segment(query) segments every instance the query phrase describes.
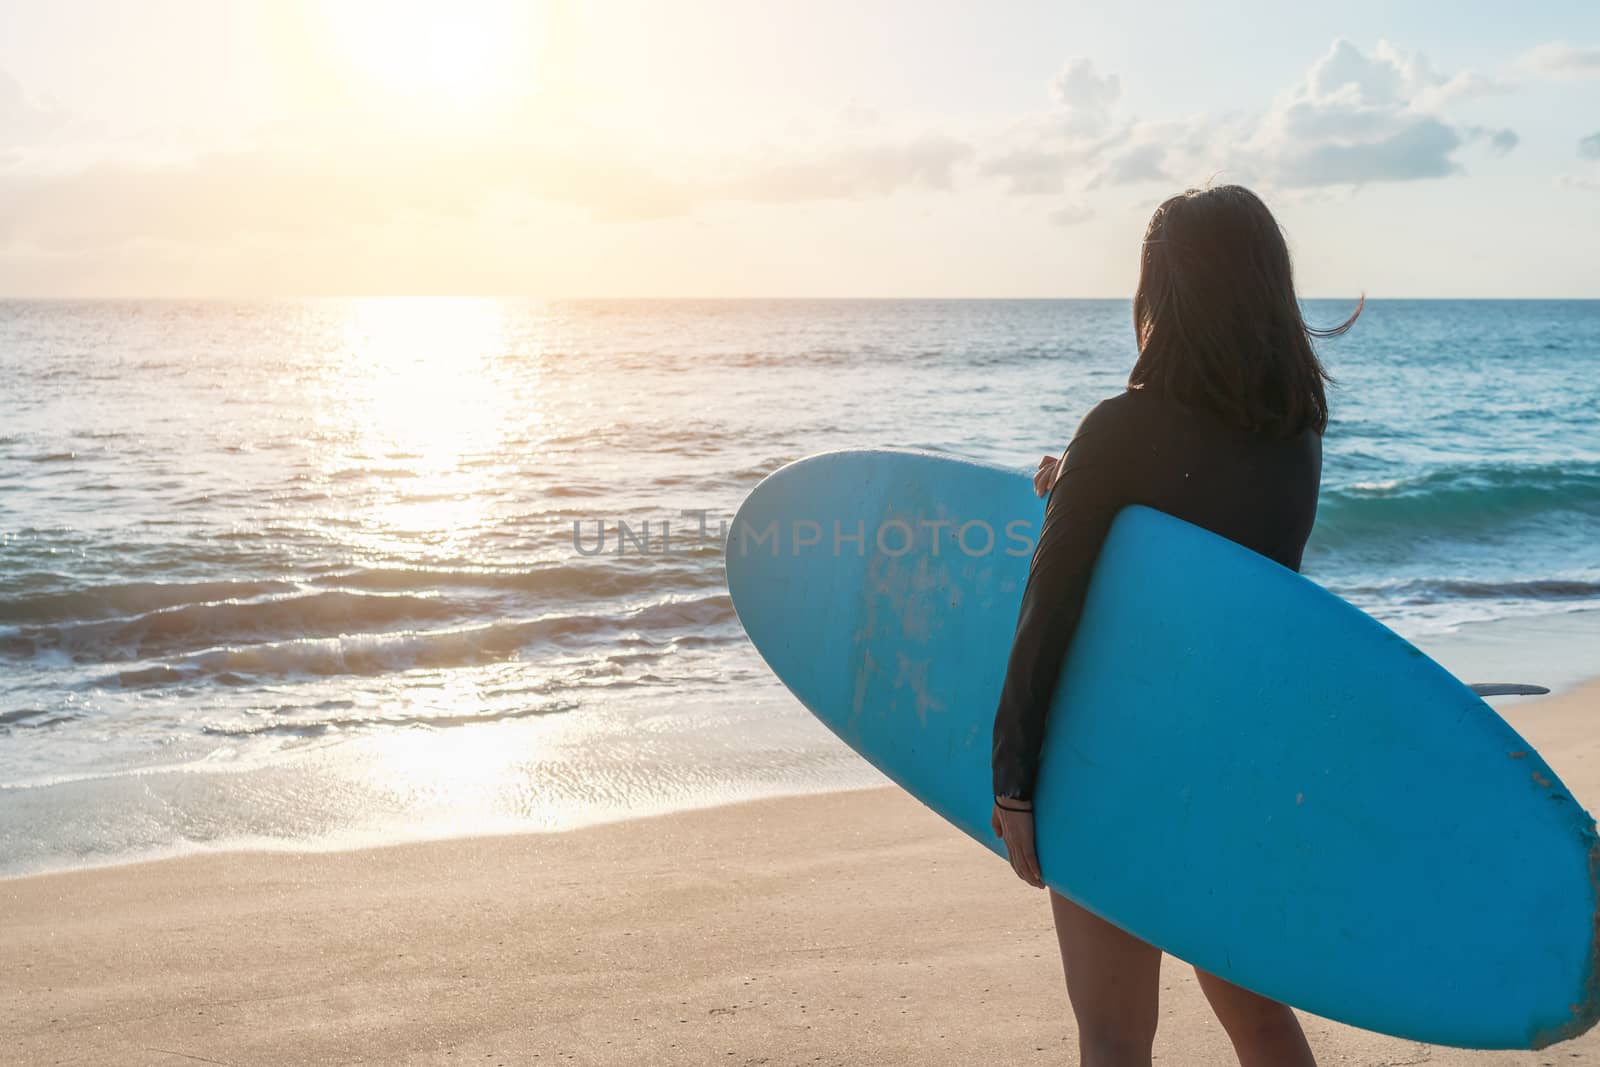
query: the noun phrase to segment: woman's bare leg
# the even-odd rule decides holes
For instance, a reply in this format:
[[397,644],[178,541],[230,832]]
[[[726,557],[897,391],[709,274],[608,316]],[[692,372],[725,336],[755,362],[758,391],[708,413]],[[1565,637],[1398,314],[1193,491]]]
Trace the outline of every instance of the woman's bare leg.
[[1149,1067],[1157,1024],[1161,951],[1088,912],[1051,890],[1050,895],[1069,996],[1078,1025],[1081,1067]]
[[1201,987],[1232,1042],[1241,1067],[1315,1067],[1315,1061],[1298,1020],[1293,1011],[1285,1005],[1265,998],[1196,968]]

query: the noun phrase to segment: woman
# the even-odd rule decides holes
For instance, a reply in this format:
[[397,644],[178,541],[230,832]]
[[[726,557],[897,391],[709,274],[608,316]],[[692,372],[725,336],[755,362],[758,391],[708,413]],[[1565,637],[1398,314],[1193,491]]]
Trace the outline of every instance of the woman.
[[[1131,503],[1150,506],[1215,532],[1296,570],[1314,519],[1326,422],[1325,374],[1309,338],[1343,334],[1362,310],[1333,330],[1309,329],[1300,316],[1285,239],[1265,205],[1247,189],[1231,185],[1186,192],[1161,204],[1147,227],[1133,312],[1139,352],[1126,391],[1099,404],[1083,420],[1061,460],[1045,457],[1035,477],[1035,490],[1049,498],[1020,613],[995,725],[993,825],[1021,879],[1041,888],[1030,804],[1048,709],[1079,617],[1094,560],[1116,512]],[[1160,951],[1052,892],[1051,901],[1084,1067],[1149,1065],[1157,1022]],[[1196,969],[1201,986],[1245,1067],[1315,1065],[1305,1038],[1292,1010]]]

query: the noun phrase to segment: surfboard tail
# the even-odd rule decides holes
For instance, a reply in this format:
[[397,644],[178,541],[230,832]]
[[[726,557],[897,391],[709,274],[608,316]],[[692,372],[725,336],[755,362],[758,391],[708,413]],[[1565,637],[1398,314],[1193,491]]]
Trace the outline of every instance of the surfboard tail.
[[1596,909],[1591,926],[1588,969],[1582,989],[1582,1000],[1569,1006],[1573,1017],[1560,1027],[1535,1032],[1532,1036],[1528,1048],[1538,1050],[1573,1039],[1585,1033],[1600,1022],[1600,840],[1591,824],[1590,830],[1589,869],[1591,890],[1596,902]]

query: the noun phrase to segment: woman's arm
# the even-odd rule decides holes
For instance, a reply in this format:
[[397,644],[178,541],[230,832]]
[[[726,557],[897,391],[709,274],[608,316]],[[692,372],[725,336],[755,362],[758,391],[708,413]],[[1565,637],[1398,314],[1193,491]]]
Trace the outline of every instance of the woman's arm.
[[1032,798],[1047,715],[1065,657],[1078,622],[1093,565],[1115,513],[1127,502],[1119,465],[1116,410],[1103,402],[1084,419],[1067,450],[1051,491],[1022,602],[994,728],[992,759],[994,796],[1019,800]]

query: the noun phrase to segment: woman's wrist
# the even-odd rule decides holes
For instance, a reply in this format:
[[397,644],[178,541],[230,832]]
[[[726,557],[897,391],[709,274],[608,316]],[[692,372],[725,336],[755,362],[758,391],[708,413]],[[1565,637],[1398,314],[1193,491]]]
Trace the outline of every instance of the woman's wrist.
[[1025,812],[1031,812],[1034,806],[1030,799],[1011,797],[1002,797],[996,796],[995,804],[1003,810]]

